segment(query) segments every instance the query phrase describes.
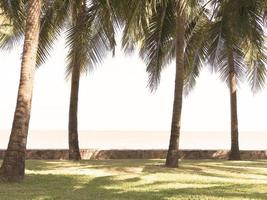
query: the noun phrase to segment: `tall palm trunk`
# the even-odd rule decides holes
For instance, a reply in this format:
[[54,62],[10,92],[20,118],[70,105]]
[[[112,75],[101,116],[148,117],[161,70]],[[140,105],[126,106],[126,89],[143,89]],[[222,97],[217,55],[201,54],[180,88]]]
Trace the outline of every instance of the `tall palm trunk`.
[[232,48],[228,48],[228,63],[230,71],[229,85],[230,89],[230,96],[231,116],[231,151],[229,157],[230,160],[240,160],[239,144],[238,137],[238,124],[237,105],[237,87],[235,71],[234,66],[234,60]]
[[79,160],[81,159],[79,147],[78,132],[78,123],[77,119],[78,109],[78,102],[79,88],[80,74],[80,70],[78,65],[74,66],[73,67],[72,75],[71,86],[70,102],[69,113],[69,159],[72,160]]
[[[71,61],[72,66],[72,70],[71,77],[72,75],[71,84],[70,100],[69,113],[69,127],[68,125],[69,133],[69,159],[72,160],[77,160],[75,161],[81,160],[80,149],[79,150],[78,128],[78,103],[79,91],[80,73],[81,65],[79,59],[78,53],[79,49],[75,51]],[[75,26],[82,27],[83,25],[84,20],[86,16],[86,0],[79,0],[81,1],[76,1],[76,5],[78,9],[78,10],[73,9],[73,25]],[[75,43],[73,44],[79,48],[80,43]]]
[[181,14],[177,14],[176,21],[176,73],[175,88],[174,99],[173,112],[172,119],[171,134],[169,147],[167,155],[166,164],[167,167],[171,167],[173,168],[178,167],[179,151],[180,126],[181,120],[182,104],[183,98],[183,94],[184,72],[184,59],[185,37],[185,17]]
[[0,172],[2,180],[7,181],[16,181],[20,180],[24,178],[25,170],[25,157],[26,147],[31,110],[31,107],[34,77],[35,73],[36,57],[39,37],[40,21],[41,6],[42,0],[30,0],[28,10],[27,12],[28,14],[26,22],[25,38],[23,52],[21,67],[21,72],[17,100],[16,108],[14,116],[12,128],[8,146]]

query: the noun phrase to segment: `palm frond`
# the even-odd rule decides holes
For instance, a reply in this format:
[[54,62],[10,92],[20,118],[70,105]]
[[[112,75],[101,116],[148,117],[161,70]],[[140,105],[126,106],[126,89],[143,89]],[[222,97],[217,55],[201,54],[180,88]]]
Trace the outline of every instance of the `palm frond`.
[[196,18],[187,25],[186,36],[185,62],[184,65],[185,73],[184,90],[184,94],[187,96],[194,87],[196,83],[196,80],[199,76],[204,63],[205,63],[207,55],[208,44],[207,33],[209,28],[210,22],[206,14],[202,14]]
[[53,47],[54,43],[60,35],[61,32],[66,22],[66,17],[67,19],[70,7],[70,0],[54,0],[43,9],[43,13],[44,13],[41,20],[41,25],[39,41],[37,55],[37,67],[44,63],[50,55],[50,53]]
[[133,1],[129,0],[131,1],[128,1],[128,5],[124,6],[129,9],[124,9],[124,12],[120,15],[122,16],[122,20],[121,20],[124,24],[122,42],[122,48],[125,53],[131,53],[139,43],[143,41],[146,27],[148,26],[148,22],[151,14],[151,8],[148,4],[148,1],[139,0]]
[[248,67],[247,72],[247,79],[251,87],[251,90],[255,93],[263,89],[266,83],[267,73],[266,65],[267,63],[267,56],[266,52],[265,47],[261,48],[259,48],[250,43],[251,46],[246,46],[245,59],[245,61]]
[[80,73],[85,73],[89,70],[93,69],[100,63],[106,55],[108,51],[114,49],[116,44],[115,37],[115,28],[111,26],[113,25],[112,20],[111,13],[103,15],[104,12],[107,12],[107,5],[96,2],[92,2],[81,10],[76,17],[76,19],[73,24],[72,23],[67,31],[67,45],[70,49],[67,58],[68,65],[66,71],[66,77],[70,76],[74,67],[79,67]]
[[11,1],[7,0],[3,0],[1,1],[0,2],[0,8],[2,11],[2,13],[5,17],[8,25],[8,31],[6,32],[1,32],[0,37],[0,48],[9,50],[13,48],[19,44],[22,38],[23,37],[25,24],[26,2],[25,0],[17,0]]
[[149,75],[149,79],[148,84],[149,87],[152,91],[156,89],[160,81],[160,75],[163,68],[165,66],[173,59],[173,52],[169,51],[173,49],[175,43],[174,39],[175,31],[175,14],[173,11],[173,5],[171,2],[166,5],[159,4],[157,8],[153,13],[149,21],[149,25],[144,32],[145,36],[142,44],[140,48],[140,55],[147,65],[147,71]]

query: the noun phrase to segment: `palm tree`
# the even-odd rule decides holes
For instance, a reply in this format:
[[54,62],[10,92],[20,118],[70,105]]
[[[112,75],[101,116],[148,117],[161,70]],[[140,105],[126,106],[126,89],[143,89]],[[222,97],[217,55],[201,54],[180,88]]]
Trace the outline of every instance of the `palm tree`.
[[[57,0],[52,4],[54,8],[50,10],[44,19],[54,18],[54,20],[48,20],[48,25],[44,25],[49,33],[44,36],[43,45],[40,45],[40,61],[44,61],[51,47],[51,41],[55,40],[63,28],[66,28],[67,40],[67,45],[69,48],[69,52],[67,56],[67,61],[68,63],[66,73],[67,78],[71,77],[71,87],[69,113],[69,124],[68,128],[69,132],[69,159],[74,160],[81,160],[79,145],[78,134],[78,99],[80,78],[81,74],[85,73],[101,63],[107,52],[111,50],[114,52],[116,43],[115,38],[115,30],[118,25],[115,15],[109,1],[101,1],[93,0],[89,1],[83,0]],[[114,0],[112,5],[119,5],[117,1]],[[52,30],[53,34],[49,34]]]
[[31,104],[36,61],[36,57],[38,45],[40,25],[40,18],[41,14],[42,0],[30,0],[28,6],[26,24],[24,45],[22,58],[20,82],[18,92],[17,103],[9,142],[7,150],[4,157],[3,163],[1,168],[0,175],[1,179],[7,181],[17,181],[23,179],[25,172],[25,158],[26,144],[31,111]]
[[179,143],[181,123],[182,104],[183,98],[183,91],[185,71],[184,72],[185,52],[184,53],[185,45],[185,40],[186,18],[186,14],[184,9],[179,9],[176,13],[176,37],[175,41],[176,41],[175,47],[176,53],[176,67],[175,86],[174,99],[172,119],[171,130],[171,136],[166,161],[166,166],[169,167],[178,167],[179,149]]
[[[247,77],[248,81],[251,85],[251,89],[255,92],[263,88],[264,86],[267,72],[265,66],[267,62],[264,41],[264,33],[262,28],[266,11],[266,2],[262,1],[247,0],[247,1],[240,0],[234,1],[220,1],[213,0],[211,3],[212,10],[211,14],[210,21],[205,31],[205,35],[206,41],[201,42],[199,46],[205,59],[209,61],[212,71],[220,73],[222,80],[226,82],[229,87],[231,111],[231,151],[229,157],[230,160],[239,160],[240,158],[238,135],[237,99],[237,83],[244,78]],[[189,89],[191,89],[195,82],[199,74],[200,68],[199,62],[195,62],[190,69],[187,77]]]
[[213,4],[215,8],[208,38],[209,38],[210,44],[208,52],[209,60],[214,72],[219,72],[223,81],[224,81],[229,85],[231,112],[231,149],[229,157],[230,160],[240,160],[239,144],[238,135],[239,137],[238,128],[237,97],[237,82],[247,75],[254,91],[263,87],[265,78],[267,72],[265,66],[267,59],[264,48],[263,15],[261,7],[261,1],[248,0],[226,1],[222,1],[218,2],[214,0]]
[[198,47],[203,43],[203,39],[205,36],[205,32],[208,22],[206,14],[206,9],[207,3],[202,5],[197,1],[192,1],[178,1],[177,9],[175,13],[176,15],[176,30],[175,41],[176,69],[175,88],[173,110],[171,132],[170,142],[165,165],[172,168],[178,167],[179,151],[179,146],[181,123],[182,104],[183,98],[183,94],[188,91],[184,89],[190,84],[194,84],[188,78],[190,70],[194,68],[194,65],[198,64],[201,65],[204,55],[205,50]]
[[83,51],[79,48],[88,45],[83,43],[83,40],[89,39],[88,31],[86,26],[84,26],[86,22],[87,8],[85,1],[79,1],[75,4],[73,4],[72,16],[71,20],[73,29],[69,38],[74,41],[71,45],[71,50],[69,56],[69,69],[71,77],[71,90],[70,95],[69,118],[69,124],[68,128],[69,134],[69,160],[81,160],[79,145],[78,134],[78,122],[77,118],[78,110],[78,102],[79,86],[81,71],[84,66],[81,62],[85,60],[83,53]]
[[[149,82],[148,86],[152,89],[152,91],[156,89],[160,81],[160,75],[163,68],[175,58],[176,58],[176,73],[174,99],[170,140],[166,163],[166,167],[178,167],[180,127],[184,87],[189,81],[186,79],[189,69],[186,68],[196,60],[201,61],[202,56],[194,46],[199,43],[195,41],[188,45],[189,40],[190,41],[197,36],[196,31],[202,30],[201,26],[206,27],[205,23],[207,23],[205,15],[205,5],[200,5],[197,0],[188,1],[156,0],[154,1],[136,1],[128,3],[130,11],[127,10],[123,41],[123,46],[126,52],[133,50],[135,46],[139,47],[140,56],[143,58],[147,65],[147,71],[149,74]],[[136,16],[136,12],[141,14]],[[198,36],[203,36],[203,33]]]
[[72,17],[69,22],[69,27],[67,30],[67,45],[70,49],[67,58],[68,62],[67,73],[67,77],[71,76],[71,92],[70,97],[69,120],[69,159],[74,160],[81,160],[78,139],[78,100],[80,76],[84,73],[101,63],[106,54],[110,50],[114,50],[116,45],[115,36],[115,27],[116,25],[115,16],[110,6],[107,1],[92,1],[88,5],[86,0],[81,0],[73,2],[71,12]]

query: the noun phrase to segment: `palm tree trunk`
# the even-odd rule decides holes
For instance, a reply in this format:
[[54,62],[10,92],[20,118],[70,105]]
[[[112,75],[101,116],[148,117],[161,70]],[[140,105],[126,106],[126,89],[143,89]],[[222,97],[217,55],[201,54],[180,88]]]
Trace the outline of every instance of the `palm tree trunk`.
[[[69,117],[69,127],[68,125],[69,133],[69,159],[77,161],[82,159],[81,158],[79,146],[78,131],[78,102],[79,92],[80,72],[80,68],[81,68],[79,60],[77,55],[75,53],[75,55],[71,63],[72,63],[72,69],[71,90],[70,96]],[[79,26],[81,26],[83,21],[86,14],[86,2],[87,1],[83,0],[81,1],[77,1],[77,4],[81,5],[79,12],[73,12],[73,19],[75,24]]]
[[228,53],[228,63],[230,71],[229,85],[230,89],[230,96],[231,116],[231,150],[229,156],[229,160],[240,160],[239,144],[238,137],[238,124],[237,105],[237,87],[235,71],[234,66],[234,61],[233,52],[231,48],[229,48]]
[[78,109],[78,100],[79,90],[80,72],[79,67],[80,66],[77,65],[73,66],[71,85],[70,104],[69,111],[69,159],[72,160],[79,160],[81,159],[79,146],[78,133],[78,123],[77,119]]
[[174,99],[173,112],[172,119],[171,134],[168,152],[166,161],[165,166],[173,168],[178,167],[179,151],[179,146],[180,128],[181,118],[182,106],[183,96],[184,74],[184,59],[185,37],[185,19],[183,15],[181,14],[177,14],[176,23],[176,75],[175,86]]
[[7,151],[6,151],[0,173],[1,180],[6,181],[18,181],[24,179],[25,169],[25,157],[26,147],[31,110],[31,107],[34,77],[35,73],[36,57],[38,45],[40,24],[40,20],[41,6],[42,0],[30,0],[28,10],[28,14],[26,24],[25,38],[22,58],[20,80],[18,92],[16,108],[14,116],[12,128],[8,146]]

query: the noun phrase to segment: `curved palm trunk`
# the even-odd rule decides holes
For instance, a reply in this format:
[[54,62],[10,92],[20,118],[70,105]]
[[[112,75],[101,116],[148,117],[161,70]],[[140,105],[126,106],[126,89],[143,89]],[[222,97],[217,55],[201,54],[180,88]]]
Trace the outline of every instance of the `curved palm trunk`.
[[78,122],[77,118],[78,110],[78,101],[79,89],[80,73],[79,66],[74,66],[73,69],[72,73],[71,88],[70,100],[69,115],[69,159],[72,160],[79,160],[81,159],[79,147],[78,132]]
[[171,134],[168,152],[166,161],[165,165],[168,167],[172,167],[173,168],[178,167],[179,151],[179,144],[180,130],[181,116],[182,108],[184,77],[184,59],[185,37],[185,21],[184,16],[178,14],[176,21],[176,71],[175,90],[174,99],[173,112],[172,119]]
[[27,139],[30,118],[33,87],[34,76],[35,72],[36,58],[39,36],[40,22],[41,0],[30,0],[28,9],[28,13],[26,25],[25,37],[22,60],[21,67],[21,73],[16,106],[11,133],[7,150],[4,157],[3,163],[1,168],[0,175],[1,179],[5,181],[17,181],[23,179],[25,172],[25,155]]
[[238,124],[237,105],[237,89],[236,76],[234,72],[234,61],[233,52],[231,48],[229,48],[228,51],[228,63],[230,71],[229,85],[230,89],[230,96],[231,116],[231,150],[229,156],[229,160],[240,160],[239,144],[238,137]]

